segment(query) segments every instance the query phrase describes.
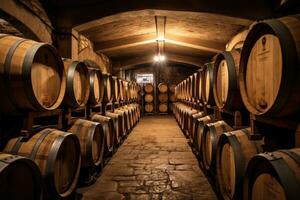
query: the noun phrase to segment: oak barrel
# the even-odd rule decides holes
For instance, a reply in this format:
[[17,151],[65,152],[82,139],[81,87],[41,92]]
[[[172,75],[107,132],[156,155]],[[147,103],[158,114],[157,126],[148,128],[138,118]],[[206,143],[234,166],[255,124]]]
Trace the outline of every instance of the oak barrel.
[[122,136],[123,138],[124,131],[124,127],[123,123],[124,118],[123,114],[114,113],[110,112],[106,112],[106,116],[110,117],[110,119],[111,117],[114,123],[114,127],[116,134],[116,142],[118,146],[121,142]]
[[109,74],[103,74],[104,80],[104,102],[109,103],[107,102],[112,102],[114,97],[112,85],[113,79],[112,81],[112,76]]
[[194,146],[200,157],[201,159],[202,157],[202,146],[203,140],[202,142],[204,128],[206,124],[210,123],[214,121],[214,115],[207,115],[207,116],[199,118],[196,120],[196,124],[194,138],[193,142]]
[[213,70],[214,68],[214,79],[213,77],[214,82],[213,89],[214,99],[216,104],[220,109],[229,110],[239,110],[243,109],[243,103],[241,98],[238,79],[240,56],[240,50],[233,50],[229,52],[227,51],[218,54],[215,58],[214,65]]
[[234,130],[224,121],[222,120],[207,124],[204,126],[202,138],[203,143],[202,144],[202,156],[205,170],[209,171],[210,173],[215,174],[216,166],[216,159],[217,145],[220,135],[226,132]]
[[92,105],[96,105],[100,104],[103,100],[104,94],[104,80],[101,72],[99,69],[89,68],[89,76],[90,86],[89,103]]
[[170,93],[175,93],[175,90],[176,84],[171,84],[170,83],[169,88]]
[[101,124],[103,129],[105,140],[104,150],[105,156],[106,156],[113,151],[116,141],[115,131],[114,124],[112,118],[105,116],[97,114],[93,114],[91,117],[91,120],[97,122]]
[[202,98],[202,73],[203,72],[199,71],[193,75],[194,77],[194,87],[193,94],[194,98],[200,102]]
[[168,111],[168,104],[166,103],[160,103],[158,108],[159,110],[159,112],[163,113],[167,113]]
[[300,73],[300,26],[299,15],[295,16],[288,16],[282,18],[262,21],[254,25],[247,35],[241,55],[240,70],[240,84],[242,99],[247,109],[252,113],[256,115],[260,115],[270,117],[275,116],[277,117],[290,115],[300,111],[300,85],[295,83],[299,81]]
[[16,113],[29,110],[38,111],[54,110],[59,107],[62,102],[65,91],[66,84],[63,63],[56,50],[53,46],[44,43],[40,43],[30,40],[4,34],[0,34],[0,44],[1,48],[0,53],[0,91],[1,95],[0,102],[0,108],[1,112],[10,113]]
[[130,130],[130,127],[128,125],[128,112],[125,112],[125,111],[118,108],[119,109],[115,109],[114,112],[120,115],[122,115],[123,120],[122,120],[123,122],[123,126],[122,124],[123,130],[123,134],[124,136],[128,134]]
[[153,103],[146,103],[145,108],[145,112],[149,113],[153,112],[154,108]]
[[154,88],[152,84],[150,83],[148,83],[144,85],[144,89],[146,93],[152,93],[154,90]]
[[63,104],[64,105],[68,107],[76,108],[82,106],[84,106],[87,102],[89,98],[90,88],[89,74],[87,66],[82,62],[76,61],[74,61],[70,59],[65,59],[63,60],[64,64],[64,67],[66,75],[66,92],[64,97]]
[[190,126],[190,136],[192,141],[191,142],[193,143],[195,135],[196,129],[195,131],[196,127],[197,119],[202,118],[200,117],[204,117],[205,113],[201,111],[200,111],[196,113],[191,115]]
[[104,146],[104,135],[102,125],[99,123],[81,119],[79,119],[75,121],[75,122],[72,126],[68,131],[69,132],[74,133],[78,138],[80,143],[81,153],[81,167],[82,169],[99,167],[102,162],[103,162]]
[[170,100],[171,102],[175,102],[176,100],[176,98],[174,94],[170,94]]
[[40,171],[36,164],[32,160],[20,156],[2,153],[0,151],[0,183],[1,181],[0,191],[1,199],[18,200],[40,200],[42,192],[42,181]]
[[145,102],[149,103],[153,102],[153,94],[146,94],[145,97]]
[[162,93],[158,95],[159,102],[164,103],[168,102],[168,94],[166,93]]
[[45,195],[54,199],[68,198],[76,189],[81,165],[80,146],[78,138],[74,134],[53,129],[47,128],[37,133],[28,139],[23,136],[11,139],[4,148],[4,152],[23,156],[34,160],[41,172],[45,185]]
[[118,77],[114,76],[112,76],[112,86],[114,89],[113,88],[114,96],[114,100],[118,102],[120,99],[120,88],[121,90],[120,85],[120,83]]
[[243,199],[247,200],[249,199],[272,200],[282,199],[295,200],[299,199],[300,195],[300,151],[299,147],[294,149],[284,150],[280,150],[270,153],[262,153],[255,156],[251,159],[248,165],[244,182],[244,192]]
[[158,89],[160,93],[164,93],[168,92],[168,84],[166,83],[159,83],[158,85]]
[[215,104],[213,92],[214,79],[213,72],[213,65],[210,63],[206,63],[208,64],[205,64],[202,76],[203,80],[202,81],[202,99],[203,103],[207,105],[214,106]]
[[263,151],[262,146],[262,140],[249,140],[250,128],[246,128],[248,129],[243,129],[225,133],[220,136],[217,148],[217,179],[219,184],[221,196],[225,199],[242,199],[242,190],[243,180],[248,162],[254,155]]

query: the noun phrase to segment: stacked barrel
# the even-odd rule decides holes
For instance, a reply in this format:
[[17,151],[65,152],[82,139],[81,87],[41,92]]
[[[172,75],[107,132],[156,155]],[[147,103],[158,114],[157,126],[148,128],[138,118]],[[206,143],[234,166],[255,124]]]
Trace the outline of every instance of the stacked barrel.
[[167,83],[162,83],[158,84],[158,101],[159,101],[158,105],[158,109],[159,113],[161,113],[166,114],[168,111],[168,102],[169,98],[168,93],[169,90],[168,85]]
[[153,84],[149,83],[148,83],[144,85],[145,97],[144,95],[145,107],[145,113],[154,113],[154,88]]
[[[62,59],[58,54],[55,48],[51,45],[0,33],[0,74],[0,90],[1,94],[0,107],[1,138],[7,138],[7,142],[3,146],[0,153],[0,191],[2,199],[40,199],[42,195],[44,199],[68,199],[74,197],[78,182],[87,171],[89,180],[94,179],[104,163],[104,157],[118,147],[137,123],[140,117],[140,108],[137,102],[137,84],[133,82],[128,82],[107,74],[103,74],[98,66],[89,61],[79,61],[68,59]],[[82,117],[72,116],[72,121],[60,120],[68,117],[70,112],[97,106],[121,102],[117,109],[102,109],[98,112],[94,112]],[[13,125],[4,123],[8,118]],[[32,126],[22,126],[23,122]]]
[[169,112],[172,112],[173,108],[173,103],[176,101],[175,90],[176,85],[174,84],[169,84]]
[[[299,117],[299,99],[300,85],[297,80],[300,75],[299,65],[300,51],[299,43],[300,27],[299,16],[289,16],[284,18],[261,21],[254,25],[248,33],[242,50],[236,49],[220,53],[213,58],[212,62],[207,64],[199,71],[178,84],[175,89],[176,97],[179,101],[174,104],[173,113],[184,133],[191,141],[192,146],[200,161],[202,168],[215,183],[223,199],[299,199],[300,193],[300,151],[295,144],[290,144],[295,140],[295,135],[291,137],[296,131],[297,126],[292,125]],[[248,113],[251,118],[251,124],[247,121],[242,129],[235,124],[236,113]],[[278,130],[284,131],[291,141],[288,145],[283,142],[278,144],[273,142],[282,137],[282,133],[274,133]],[[235,113],[231,119],[223,116]],[[283,149],[286,145],[289,149]]]

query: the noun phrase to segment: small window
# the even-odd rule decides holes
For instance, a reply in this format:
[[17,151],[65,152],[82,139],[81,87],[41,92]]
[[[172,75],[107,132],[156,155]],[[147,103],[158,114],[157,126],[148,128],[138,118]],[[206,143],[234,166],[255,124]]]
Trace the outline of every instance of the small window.
[[153,83],[153,74],[137,74],[136,77],[137,83],[141,84],[148,83]]

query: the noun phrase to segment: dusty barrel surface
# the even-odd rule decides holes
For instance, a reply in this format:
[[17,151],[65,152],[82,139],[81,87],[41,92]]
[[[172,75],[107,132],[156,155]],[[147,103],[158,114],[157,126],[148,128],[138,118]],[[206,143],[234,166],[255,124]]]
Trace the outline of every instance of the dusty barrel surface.
[[104,152],[106,154],[110,153],[113,151],[116,141],[115,131],[114,124],[112,118],[105,116],[97,114],[93,114],[95,115],[92,115],[91,120],[97,122],[101,124],[103,129],[105,139]]
[[64,65],[66,76],[66,91],[63,102],[63,105],[70,107],[76,108],[82,106],[84,106],[87,102],[89,98],[90,88],[90,84],[88,68],[87,67],[83,62],[75,61],[68,59],[64,59]]
[[211,63],[207,63],[204,68],[202,78],[203,76],[202,87],[202,100],[204,104],[212,106],[216,104],[215,103],[213,93],[214,78],[213,73],[213,66]]
[[252,113],[257,115],[261,115],[269,117],[275,116],[286,116],[300,111],[300,106],[298,102],[300,101],[300,87],[297,83],[300,76],[300,64],[299,60],[300,44],[300,26],[299,15],[270,20],[262,21],[254,25],[246,37],[241,56],[240,69],[240,84],[242,99],[247,109]]
[[244,184],[244,193],[243,198],[247,200],[250,199],[260,199],[264,200],[275,199],[289,199],[294,200],[299,199],[300,193],[300,151],[299,147],[294,149],[276,151],[271,153],[262,153],[255,156],[251,159],[248,165],[245,179]]
[[10,140],[4,148],[4,152],[23,156],[34,160],[41,172],[45,185],[45,195],[54,199],[66,198],[73,193],[76,189],[81,165],[80,146],[77,136],[71,133],[61,131],[54,129],[49,129],[47,128],[37,133],[28,140],[23,137],[14,138]]
[[31,110],[36,111],[40,111],[53,110],[59,107],[62,102],[65,91],[66,84],[63,63],[56,50],[53,46],[44,43],[40,43],[30,40],[4,34],[0,34],[0,44],[1,48],[0,53],[0,90],[1,94],[0,103],[0,108],[1,112],[10,113],[14,113]]
[[103,160],[104,148],[104,135],[102,127],[103,126],[99,123],[81,119],[79,119],[75,121],[75,122],[72,126],[68,131],[69,132],[74,133],[78,138],[80,143],[81,151],[81,168],[90,168],[97,167],[101,164]]
[[221,194],[224,199],[242,199],[242,188],[243,180],[248,162],[255,155],[263,151],[262,146],[262,140],[254,141],[249,140],[250,128],[225,133],[220,136],[217,149],[217,177],[220,188]]
[[27,158],[15,155],[8,154],[4,153],[0,153],[0,179],[1,185],[0,189],[1,199],[22,200],[26,200],[30,199],[35,200],[40,200],[42,192],[42,181],[40,171],[36,164],[31,160]]
[[239,72],[240,56],[240,50],[233,50],[229,52],[226,51],[221,53],[216,56],[214,64],[214,82],[213,89],[214,99],[217,106],[222,109],[229,110],[239,110],[243,109],[243,104],[240,93],[238,76]]
[[101,71],[97,69],[89,68],[89,76],[90,86],[89,103],[92,105],[96,105],[100,104],[103,100],[104,94],[104,82],[103,77]]

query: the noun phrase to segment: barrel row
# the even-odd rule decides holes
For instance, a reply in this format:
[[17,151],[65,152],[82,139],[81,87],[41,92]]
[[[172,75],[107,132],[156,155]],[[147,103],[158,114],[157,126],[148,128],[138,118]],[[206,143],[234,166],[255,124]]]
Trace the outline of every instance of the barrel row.
[[2,97],[0,104],[0,111],[7,114],[31,111],[42,111],[53,110],[61,106],[76,108],[88,104],[93,105],[115,101],[133,101],[137,100],[139,87],[137,83],[120,79],[109,74],[103,74],[97,66],[89,61],[76,61],[68,59],[62,59],[58,54],[55,48],[51,45],[5,34],[0,34],[0,44],[1,48],[0,55],[0,66],[1,70],[0,83],[0,92]]
[[299,37],[300,33],[300,24],[299,15],[294,15],[281,18],[261,21],[252,26],[248,33],[243,45],[243,49],[235,49],[217,54],[212,60],[201,68],[198,72],[191,75],[176,86],[176,98],[182,101],[186,101],[214,106],[224,110],[241,110],[245,108],[251,113],[269,118],[291,116],[299,113],[300,109],[299,100],[300,84],[297,80],[300,75],[299,65],[300,55]]
[[[43,191],[43,196],[52,199],[59,199],[66,198],[73,194],[77,187],[78,181],[88,172],[99,173],[104,163],[104,158],[111,155],[115,150],[126,138],[135,125],[137,124],[141,116],[139,104],[130,104],[114,110],[113,112],[107,112],[105,116],[97,114],[92,115],[90,120],[80,119],[76,120],[69,130],[64,131],[48,128],[41,130],[30,138],[23,136],[10,139],[3,150],[4,153],[0,153],[0,180],[4,180],[0,188],[1,194],[8,195],[15,195],[5,199],[40,199],[42,189]],[[41,188],[42,184],[44,188]]]
[[204,112],[195,109],[181,103],[174,103],[173,113],[180,127],[191,142],[192,146],[196,153],[205,172],[216,180],[216,185],[220,192],[223,199],[295,199],[299,198],[300,190],[300,149],[279,150],[271,153],[263,153],[263,140],[249,140],[250,128],[247,128],[235,130],[222,120],[215,120],[213,115],[205,115]]

